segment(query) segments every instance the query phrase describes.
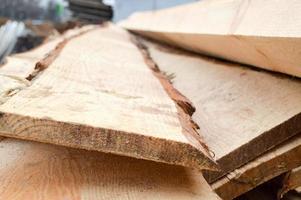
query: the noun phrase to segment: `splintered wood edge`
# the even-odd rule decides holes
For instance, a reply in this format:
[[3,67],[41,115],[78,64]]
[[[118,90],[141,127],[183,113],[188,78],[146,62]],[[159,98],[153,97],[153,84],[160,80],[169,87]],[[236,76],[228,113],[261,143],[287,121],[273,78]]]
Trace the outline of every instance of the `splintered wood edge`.
[[[41,60],[36,63],[35,67],[33,72],[26,77],[27,80],[29,81],[33,81],[33,79],[37,78],[37,76],[41,74],[42,70],[43,71],[50,66],[53,61],[57,58],[64,47],[69,41],[82,35],[95,29],[97,27],[90,29],[89,29],[74,35],[70,37],[65,39],[61,42],[59,42],[55,48],[56,49],[54,49],[48,53],[48,55]],[[101,26],[105,26],[105,23],[104,25]]]
[[[93,150],[111,153],[160,162],[185,166],[198,169],[219,170],[217,164],[211,157],[205,144],[201,141],[200,137],[195,130],[196,126],[192,121],[190,116],[194,111],[192,105],[187,99],[174,89],[167,79],[158,71],[152,71],[161,77],[159,79],[168,94],[176,103],[179,113],[179,118],[183,127],[183,132],[192,144],[184,143],[140,135],[138,134],[101,128],[91,127],[83,125],[55,121],[52,119],[36,119],[31,117],[23,116],[11,113],[0,113],[0,134],[4,136],[13,137],[21,139],[25,139],[77,148],[81,148],[89,150]],[[46,57],[36,64],[34,71],[27,78],[27,80],[34,81],[58,56],[63,48],[70,40],[88,32],[92,30],[87,30],[64,40],[58,44],[56,48],[49,53]],[[24,128],[23,130],[18,127],[10,128],[17,124],[8,124],[5,122],[18,120],[18,125]],[[31,126],[26,126],[26,124],[34,124]],[[142,53],[145,59],[145,54]]]
[[[301,140],[300,134],[292,138],[283,145],[276,147],[265,154],[261,156],[247,164],[241,167],[230,173],[221,179],[211,184],[212,187],[217,194],[225,200],[229,200],[239,196],[240,195],[251,190],[261,184],[279,175],[295,168],[301,165],[301,159],[299,154],[301,151],[301,144],[294,144],[293,142],[296,140]],[[273,156],[276,151],[282,148],[287,148],[286,150],[282,150],[283,152],[278,155]],[[269,159],[267,158],[272,157]]]
[[[103,152],[129,156],[132,157],[160,162],[185,166],[200,169],[216,169],[214,162],[197,149],[191,145],[179,142],[172,142],[159,138],[150,137],[132,133],[88,126],[79,124],[73,124],[55,121],[51,119],[36,119],[31,117],[21,116],[14,114],[4,113],[0,115],[0,134],[3,136],[11,137],[36,141],[89,150],[94,150]],[[11,131],[11,128],[7,126],[7,121],[14,121],[19,123],[13,123],[12,126],[18,126],[12,129],[16,131]],[[27,124],[33,124],[30,126]]]
[[200,127],[193,121],[192,116],[195,111],[195,108],[190,100],[182,94],[175,88],[167,77],[161,72],[159,68],[155,62],[152,58],[149,52],[148,47],[144,45],[140,38],[134,35],[130,35],[132,40],[140,50],[144,58],[145,62],[149,67],[152,71],[154,75],[158,79],[168,95],[175,102],[178,113],[179,120],[182,126],[182,132],[191,144],[201,151],[207,156],[211,159],[210,151],[208,147],[205,143],[201,135],[196,130]]
[[[214,172],[212,171],[204,171],[204,176],[209,183],[212,183],[228,173],[242,166],[250,161],[255,158],[261,155],[293,137],[300,134],[301,126],[301,112],[281,124],[263,133],[259,136],[255,138],[248,143],[243,145],[229,154],[219,159],[217,162],[221,167],[222,165],[222,170]],[[242,163],[238,158],[246,160]],[[245,157],[241,157],[242,154]],[[277,135],[277,137],[274,136]],[[228,164],[231,163],[231,165]]]

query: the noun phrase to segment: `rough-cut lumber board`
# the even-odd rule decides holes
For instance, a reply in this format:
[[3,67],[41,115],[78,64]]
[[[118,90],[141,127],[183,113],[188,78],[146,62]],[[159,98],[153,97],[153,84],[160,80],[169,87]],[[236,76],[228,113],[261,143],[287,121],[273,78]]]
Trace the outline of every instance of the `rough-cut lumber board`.
[[152,58],[157,64],[159,68],[172,78],[173,86],[194,103],[196,110],[192,117],[199,126],[199,133],[204,137],[204,141],[215,154],[215,158],[222,168],[222,172],[218,173],[210,173],[206,178],[211,182],[228,172],[232,171],[260,155],[280,143],[301,132],[301,81],[281,75],[275,75],[268,72],[260,72],[238,65],[183,53],[182,51],[175,52],[163,46],[157,46],[148,42],[146,44]]
[[205,181],[200,172],[179,166],[174,166],[142,160],[90,151],[80,150],[33,142],[10,139],[6,139],[0,142],[0,199],[11,200],[38,200],[43,199],[68,200],[97,200],[101,199],[112,200],[120,199],[125,200],[138,200],[142,199],[151,200],[155,199],[162,200],[180,200],[184,199],[191,200],[203,199],[210,200],[221,200]]
[[35,71],[36,62],[37,63],[48,55],[48,53],[55,49],[58,44],[64,40],[92,29],[94,26],[86,26],[70,30],[61,36],[57,37],[53,39],[49,39],[42,45],[30,51],[23,53],[17,54],[7,57],[6,63],[0,66],[0,104],[1,104],[21,89],[30,85],[30,82],[26,79],[31,73]]
[[88,26],[84,26],[81,28],[77,28],[70,30],[66,31],[66,33],[62,35],[52,39],[48,39],[45,43],[38,47],[33,49],[33,50],[22,53],[12,55],[7,57],[6,60],[5,64],[1,65],[0,66],[0,76],[3,75],[8,76],[12,76],[24,79],[33,71],[36,63],[46,57],[48,53],[55,49],[58,44],[64,40],[92,29],[95,27],[90,25]]
[[198,52],[263,68],[270,70],[277,71],[301,77],[301,28],[301,17],[300,13],[301,5],[301,1],[297,0],[288,1],[286,0],[268,1],[256,0],[209,0],[157,11],[152,11],[139,13],[135,14],[127,20],[121,23],[122,26],[134,31],[165,42]]
[[[150,66],[150,62],[131,40],[130,36],[127,32],[109,24],[106,28],[98,28],[59,44],[54,51],[50,53],[48,58],[42,60],[39,64],[41,70],[35,78],[32,84],[15,94],[0,106],[0,129],[3,135],[13,137],[50,143],[91,150],[95,150],[119,154],[140,158],[180,165],[201,169],[216,169],[216,164],[209,155],[206,148],[190,123],[190,116],[184,112],[184,108],[180,107],[184,101],[180,98],[178,103],[171,98],[175,95],[172,88],[160,76],[158,72],[153,72]],[[47,59],[51,57],[52,63]]]
[[7,57],[5,64],[0,66],[0,104],[1,104],[18,91],[25,87],[29,86],[30,82],[26,79],[35,69],[36,63],[37,63],[48,55],[48,53],[55,49],[58,44],[64,40],[72,37],[75,35],[80,34],[93,28],[93,26],[84,26],[83,28],[70,30],[61,36],[51,39],[47,40],[44,44],[30,51],[23,53],[17,54]]
[[[290,191],[299,188],[297,187],[301,187],[301,164],[300,166],[294,169],[289,172],[288,172],[283,181],[283,186],[280,190],[279,193],[279,197],[282,198],[286,193]],[[299,157],[301,157],[301,153],[300,151]]]
[[217,192],[222,199],[229,200],[239,196],[265,182],[297,167],[301,165],[301,134],[292,138],[280,146],[267,152],[267,153],[259,157],[247,164],[226,175],[225,177],[212,184],[213,189]]

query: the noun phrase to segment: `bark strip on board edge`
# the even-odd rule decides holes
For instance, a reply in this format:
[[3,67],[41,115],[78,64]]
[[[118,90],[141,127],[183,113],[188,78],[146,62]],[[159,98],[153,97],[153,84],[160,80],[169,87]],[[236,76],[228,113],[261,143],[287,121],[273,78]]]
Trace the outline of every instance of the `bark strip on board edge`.
[[[203,169],[217,170],[216,164],[211,158],[205,148],[199,144],[198,145],[187,143],[187,138],[183,141],[173,140],[169,140],[164,137],[157,137],[147,136],[133,132],[115,130],[111,128],[104,128],[92,126],[75,121],[67,121],[55,119],[53,115],[42,117],[36,103],[34,103],[35,111],[32,115],[26,112],[12,110],[11,105],[15,105],[20,103],[20,98],[26,101],[26,93],[31,93],[35,88],[39,90],[40,84],[36,82],[43,81],[43,85],[49,83],[38,77],[29,90],[24,91],[17,97],[13,98],[1,108],[7,110],[0,120],[2,131],[8,134],[4,135],[25,139],[35,140],[37,141],[58,144],[78,148],[82,148],[90,150],[95,150],[130,156],[145,159]],[[111,31],[119,37],[108,35],[108,42],[113,41],[118,44],[118,38],[122,44],[127,42],[130,47],[136,46],[122,39],[129,36],[125,34],[120,30],[114,32],[117,28],[101,29],[100,34],[103,30],[106,34]],[[45,74],[51,75],[52,78],[58,79],[62,78],[53,76],[52,72],[56,73],[52,66],[41,77],[45,77]],[[90,39],[90,35],[96,38],[97,32],[85,37],[79,41],[86,41],[86,39]],[[66,93],[57,93],[54,87],[54,93],[60,97]],[[43,97],[37,100],[42,104],[46,99]],[[170,134],[181,134],[184,140],[183,131],[175,133],[167,133]],[[134,56],[140,51],[132,49]],[[93,100],[100,97],[100,93],[96,95]],[[134,62],[140,62],[140,59],[134,59]],[[148,145],[141,146],[145,141]],[[19,122],[17,125],[13,122],[16,120]],[[84,89],[90,86],[83,85]],[[68,66],[60,65],[58,67],[66,67]],[[174,138],[174,136],[169,136],[166,138]],[[51,85],[58,81],[52,81]],[[182,151],[176,153],[177,149]],[[158,144],[162,144],[160,149]],[[81,78],[85,78],[84,74]],[[65,59],[61,58],[62,62]],[[81,66],[76,66],[80,69]],[[28,106],[25,110],[30,108]],[[58,58],[54,61],[57,62]],[[108,139],[112,142],[107,141]]]

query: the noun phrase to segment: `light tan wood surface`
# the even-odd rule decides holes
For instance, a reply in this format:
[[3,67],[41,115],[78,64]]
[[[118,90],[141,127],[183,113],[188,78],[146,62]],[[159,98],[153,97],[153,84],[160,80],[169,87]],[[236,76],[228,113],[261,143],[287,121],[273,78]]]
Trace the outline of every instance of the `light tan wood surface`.
[[96,27],[88,25],[80,28],[75,28],[67,31],[62,35],[52,38],[47,39],[43,44],[29,51],[23,53],[15,54],[11,55],[6,58],[6,62],[2,65],[0,67],[0,76],[9,76],[16,77],[19,79],[26,79],[29,74],[33,71],[36,64],[38,62],[48,55],[48,53],[55,49],[58,44],[64,40],[70,38],[74,37],[76,35],[83,33],[92,29]]
[[296,134],[300,133],[301,127],[301,81],[299,80],[280,75],[276,75],[266,72],[259,72],[240,65],[233,64],[190,54],[180,51],[176,51],[164,46],[155,45],[147,41],[146,44],[153,60],[157,63],[158,67],[170,77],[173,84],[178,90],[191,100],[197,110],[192,117],[199,127],[199,133],[203,136],[206,143],[215,154],[215,158],[221,167],[222,171],[217,173],[213,172],[208,173],[206,178],[212,182],[226,173],[234,170]]
[[1,134],[6,136],[57,144],[71,147],[108,152],[146,159],[191,167],[201,169],[217,169],[215,162],[211,159],[206,148],[202,143],[200,136],[192,137],[189,116],[180,113],[179,108],[162,86],[160,81],[146,63],[146,59],[138,48],[131,40],[129,35],[126,31],[109,24],[106,28],[98,28],[63,42],[58,45],[54,51],[49,54],[52,62],[46,59],[40,62],[40,70],[29,87],[25,87],[9,98],[0,107],[0,126]]
[[137,13],[133,15],[128,19],[119,24],[128,29],[164,42],[197,52],[259,67],[266,69],[285,73],[301,77],[301,28],[301,17],[300,13],[301,5],[301,1],[297,0],[288,1],[284,0],[268,1],[256,0],[207,0],[203,1],[175,7],[162,10]]
[[22,53],[12,55],[7,57],[5,64],[0,66],[0,104],[4,103],[5,101],[19,91],[26,87],[30,86],[31,82],[26,79],[35,69],[37,63],[48,55],[48,53],[55,49],[58,44],[64,40],[72,37],[75,35],[80,34],[95,27],[93,26],[85,26],[81,28],[76,28],[68,31],[64,34],[60,36],[54,37],[56,38],[51,38],[46,41],[40,46],[29,51]]
[[0,199],[7,200],[99,200],[103,199],[110,200],[138,200],[142,199],[151,200],[155,199],[162,200],[180,200],[184,199],[191,200],[219,200],[220,198],[212,191],[210,187],[205,181],[200,172],[183,167],[167,165],[148,161],[90,151],[80,150],[33,142],[10,139],[6,139],[0,142]]
[[[241,167],[226,175],[226,176],[212,184],[213,189],[217,192],[222,199],[226,200],[230,200],[243,194],[249,191],[263,183],[272,179],[301,165],[301,135],[299,135],[286,142],[280,146],[273,149],[245,165]],[[293,180],[287,186],[293,187],[295,179],[294,175],[292,176]]]

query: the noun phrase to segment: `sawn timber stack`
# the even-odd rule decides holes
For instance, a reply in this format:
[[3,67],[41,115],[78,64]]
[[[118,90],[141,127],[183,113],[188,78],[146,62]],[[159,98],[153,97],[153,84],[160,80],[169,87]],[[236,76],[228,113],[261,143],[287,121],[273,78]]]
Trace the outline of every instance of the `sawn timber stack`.
[[[90,150],[94,150],[118,154],[201,169],[217,169],[215,162],[212,160],[202,139],[197,133],[190,117],[193,109],[187,100],[174,89],[160,72],[156,70],[147,56],[132,40],[129,34],[125,31],[112,25],[104,27],[99,27],[66,39],[57,45],[55,49],[37,63],[30,73],[26,75],[26,84],[23,88],[15,87],[3,94],[7,96],[0,106],[0,135],[43,142]],[[5,65],[0,68],[1,75],[13,81],[19,80],[19,76],[5,75]]]
[[[204,175],[211,184],[220,178],[248,163],[269,150],[274,148],[293,137],[301,134],[301,82],[299,79],[264,71],[256,71],[245,66],[218,60],[171,48],[167,46],[159,45],[149,42],[143,41],[149,52],[151,57],[161,70],[169,76],[174,87],[187,97],[194,105],[196,110],[192,117],[199,127],[198,133],[203,136],[205,142],[215,155],[214,157],[221,167],[221,171],[217,172],[209,172]],[[301,162],[301,158],[298,160],[293,158],[291,166],[295,167]],[[300,148],[300,140],[296,140],[299,142],[287,146],[286,150],[293,146]],[[292,155],[297,155],[300,150],[292,153]],[[225,176],[225,180],[230,179]]]
[[269,70],[281,72],[296,76],[301,77],[301,19],[300,15],[301,1],[297,0],[293,0],[289,1],[285,0],[272,1],[252,0],[205,0],[203,1],[161,10],[137,13],[132,16],[121,23],[122,26],[128,29],[152,38],[177,46],[200,53],[222,58],[262,68]]

